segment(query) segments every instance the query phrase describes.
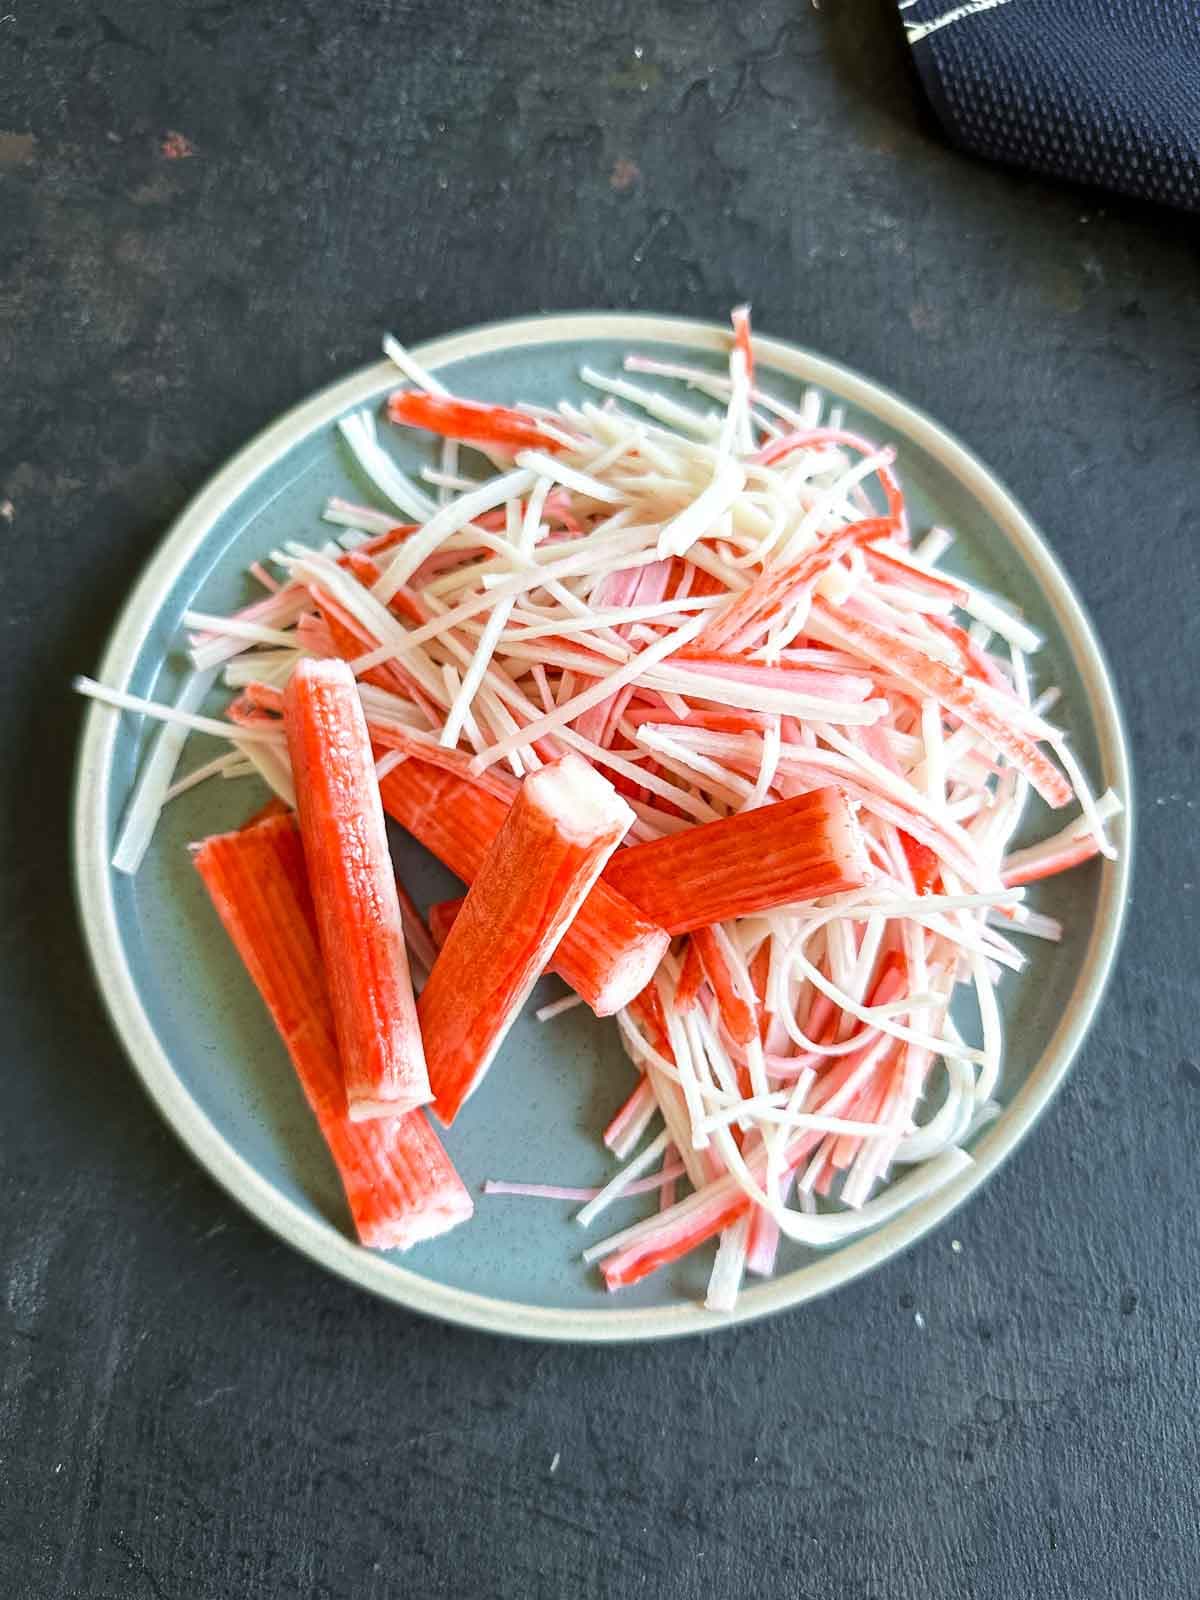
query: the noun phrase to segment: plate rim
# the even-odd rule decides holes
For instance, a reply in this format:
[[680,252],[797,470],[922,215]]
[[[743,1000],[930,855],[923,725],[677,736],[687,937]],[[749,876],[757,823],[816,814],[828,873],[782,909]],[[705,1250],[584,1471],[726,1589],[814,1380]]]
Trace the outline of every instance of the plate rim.
[[[151,1100],[187,1150],[226,1192],[272,1232],[326,1270],[408,1309],[480,1331],[574,1343],[641,1341],[730,1328],[809,1301],[862,1275],[914,1244],[976,1192],[1028,1135],[1065,1079],[1088,1033],[1111,975],[1124,924],[1132,869],[1135,807],[1128,737],[1105,654],[1079,595],[1021,505],[982,461],[941,424],[882,384],[794,342],[755,332],[758,360],[868,408],[886,429],[912,442],[945,467],[986,511],[1030,569],[1060,628],[1080,677],[1099,746],[1103,776],[1125,799],[1121,858],[1103,862],[1096,916],[1070,1002],[1024,1085],[973,1148],[974,1165],[961,1177],[875,1231],[793,1271],[743,1291],[733,1313],[712,1313],[690,1300],[663,1307],[569,1309],[505,1300],[436,1282],[363,1247],[274,1188],[232,1145],[184,1088],[143,1006],[125,956],[115,905],[104,802],[119,728],[118,715],[94,701],[85,716],[75,771],[72,827],[75,893],[92,970],[119,1039]],[[117,617],[97,673],[103,682],[125,686],[163,599],[220,516],[260,474],[303,438],[397,382],[395,366],[381,360],[326,385],[273,420],[206,480],[161,538]],[[649,341],[714,352],[728,348],[728,330],[710,321],[644,312],[587,311],[541,314],[488,322],[413,346],[413,355],[431,368],[515,346],[599,340]]]

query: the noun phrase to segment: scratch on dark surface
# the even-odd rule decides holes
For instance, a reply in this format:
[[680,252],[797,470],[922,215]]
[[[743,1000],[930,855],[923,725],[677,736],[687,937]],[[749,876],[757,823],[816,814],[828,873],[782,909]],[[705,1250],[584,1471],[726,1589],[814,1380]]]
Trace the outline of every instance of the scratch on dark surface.
[[661,211],[655,218],[650,228],[633,252],[632,259],[635,265],[642,264],[651,245],[663,230],[669,226],[672,220],[672,213],[668,211]]
[[71,1499],[62,1521],[65,1536],[62,1543],[62,1562],[59,1568],[54,1600],[66,1600],[65,1590],[68,1574],[85,1555],[79,1538],[86,1513],[94,1500],[102,1465],[102,1449],[126,1333],[128,1271],[122,1267],[110,1287],[109,1330],[98,1355],[98,1364],[93,1379],[79,1384],[75,1405],[69,1405],[73,1477],[66,1487]]
[[224,1395],[235,1392],[236,1386],[231,1384],[218,1387],[195,1401],[196,1408],[200,1409],[209,1406]]

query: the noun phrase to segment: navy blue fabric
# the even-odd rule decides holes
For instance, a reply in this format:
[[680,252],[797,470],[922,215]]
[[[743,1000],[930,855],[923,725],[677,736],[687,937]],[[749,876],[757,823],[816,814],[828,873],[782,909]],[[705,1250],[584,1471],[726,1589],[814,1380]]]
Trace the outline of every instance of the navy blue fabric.
[[901,0],[900,13],[920,74],[936,111],[956,144],[978,155],[1183,208],[1200,209],[1200,0],[929,0]]

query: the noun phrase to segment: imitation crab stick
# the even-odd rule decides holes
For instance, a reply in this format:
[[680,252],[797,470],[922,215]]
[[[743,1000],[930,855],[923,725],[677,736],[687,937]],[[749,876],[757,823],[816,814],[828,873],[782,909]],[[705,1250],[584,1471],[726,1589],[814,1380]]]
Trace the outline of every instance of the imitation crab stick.
[[752,996],[743,993],[732,968],[718,930],[712,927],[696,928],[691,937],[691,948],[696,951],[705,976],[713,989],[722,1021],[732,1038],[743,1046],[759,1039],[759,1022]]
[[699,945],[696,938],[688,939],[687,947],[674,995],[674,1005],[676,1010],[682,1012],[694,1005],[707,976],[701,957]]
[[507,407],[445,397],[414,390],[396,392],[388,398],[387,409],[389,420],[470,444],[497,445],[507,449],[541,449],[554,452],[563,449],[563,442],[527,413]]
[[776,907],[862,887],[870,875],[869,861],[849,803],[839,790],[830,786],[619,851],[606,870],[605,881],[673,935]]
[[887,519],[869,519],[823,535],[812,548],[791,564],[766,567],[749,587],[739,592],[706,627],[696,643],[680,655],[702,656],[708,652],[744,649],[754,644],[789,606],[794,606],[810,591],[822,574],[857,545],[889,531]]
[[[1078,818],[1058,833],[1033,845],[1013,852],[1005,857],[1002,866],[1002,880],[1007,888],[1035,882],[1082,864],[1101,852],[1100,842],[1096,834],[1088,825],[1086,818]],[[1109,790],[1095,802],[1094,809],[1097,819],[1102,823],[1121,811],[1121,802]]]
[[[874,455],[874,446],[866,439],[840,428],[825,427],[802,431],[781,437],[763,448],[757,458],[760,464],[774,466],[798,449],[811,449],[826,446],[846,447],[859,451],[865,458]],[[875,463],[874,472],[878,477],[888,504],[891,531],[904,542],[908,543],[908,526],[903,493],[898,478],[887,460]]]
[[405,1112],[429,1101],[431,1093],[417,1020],[399,902],[366,723],[352,673],[340,660],[305,660],[296,667],[284,696],[284,720],[296,791],[298,815],[309,870],[345,1077],[350,1116],[356,1120]]
[[608,782],[572,752],[527,777],[493,841],[443,945],[418,1004],[437,1116],[448,1126],[486,1072],[504,1036],[607,861],[634,820],[634,813]]
[[[601,1017],[615,1014],[646,986],[670,943],[666,932],[601,879],[591,890],[555,952],[551,968]],[[476,782],[439,770],[413,758],[384,777],[379,787],[386,811],[465,882],[472,882],[507,813],[505,803]]]
[[[259,773],[288,806],[297,801],[280,718],[287,686],[314,659],[341,657],[355,676],[375,770],[360,747],[363,780],[402,825],[486,899],[489,862],[522,791],[569,749],[619,792],[637,818],[549,958],[576,993],[539,1011],[542,1022],[581,1000],[615,1023],[640,1082],[606,1137],[625,1170],[599,1196],[637,1192],[636,1172],[661,1155],[698,1191],[645,1227],[588,1251],[614,1286],[719,1234],[707,1305],[730,1307],[743,1271],[769,1271],[779,1238],[826,1246],[912,1202],[962,1167],[962,1147],[995,1111],[1005,1049],[998,986],[1030,959],[1016,941],[1062,937],[1059,921],[1024,906],[1022,885],[1114,849],[1103,826],[1121,802],[1092,792],[1064,731],[1045,719],[1060,691],[1035,681],[1039,634],[1006,604],[940,567],[954,535],[935,528],[911,545],[895,445],[858,436],[814,389],[777,395],[769,355],[742,307],[733,312],[726,372],[631,354],[625,369],[684,384],[706,404],[586,367],[580,376],[604,403],[498,407],[455,395],[390,338],[384,347],[409,387],[387,409],[395,422],[436,437],[420,481],[400,471],[368,410],[343,420],[342,433],[386,511],[331,500],[337,546],[289,542],[248,571],[274,593],[225,619],[203,608],[186,613],[196,667],[219,668],[235,697],[224,722],[85,681],[79,686],[120,711],[160,716],[179,734],[222,738],[234,748],[170,781],[167,755],[149,762],[132,809],[139,854],[161,809],[208,776]],[[431,909],[432,947],[410,905],[413,964],[458,971],[465,1011],[444,1036],[450,1102],[470,1088],[522,985],[495,973],[492,945],[537,945],[543,902],[518,905],[491,941],[465,920],[465,899]],[[1062,832],[1033,844],[1022,818],[1031,785],[1056,806],[1074,794],[1080,813]],[[367,959],[347,939],[344,969],[360,978]],[[517,1185],[520,1193],[568,1193],[577,1184]]]
[[193,861],[228,932],[274,1020],[341,1177],[357,1233],[364,1246],[381,1249],[402,1248],[444,1232],[473,1215],[472,1200],[422,1111],[355,1122],[349,1116],[332,1010],[318,943],[317,927],[300,835],[291,816],[276,816],[236,832],[210,838],[194,849]]
[[1056,808],[1070,802],[1072,787],[1030,736],[995,711],[972,683],[911,643],[867,621],[815,600],[813,610],[823,635],[836,645],[857,651],[911,685],[921,694],[932,696],[1001,753],[1028,778],[1043,799]]

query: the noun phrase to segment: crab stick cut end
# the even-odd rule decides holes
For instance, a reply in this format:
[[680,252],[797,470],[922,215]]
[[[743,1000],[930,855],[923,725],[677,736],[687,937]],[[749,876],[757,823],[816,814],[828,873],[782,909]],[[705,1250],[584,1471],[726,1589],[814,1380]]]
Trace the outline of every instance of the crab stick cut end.
[[[615,1014],[646,986],[670,943],[667,933],[603,880],[596,883],[554,953],[553,969],[600,1018]],[[465,776],[434,769],[421,759],[411,759],[385,776],[379,788],[388,813],[458,876],[472,883],[507,813],[507,803]]]
[[222,922],[276,1025],[339,1173],[359,1240],[370,1249],[402,1249],[447,1231],[473,1214],[472,1200],[422,1111],[357,1124],[349,1116],[334,1022],[301,840],[293,817],[274,816],[231,833],[210,838],[194,848],[193,861]]
[[370,741],[353,674],[343,661],[302,660],[291,675],[284,699],[284,720],[295,783],[298,813],[343,1066],[350,1119],[360,1121],[407,1112],[429,1102],[431,1094],[414,999],[396,882],[391,862]]
[[525,780],[524,790],[530,802],[551,821],[562,839],[582,849],[612,840],[614,847],[635,819],[633,811],[617,792],[613,785],[580,756],[572,752],[532,774]]
[[518,793],[445,940],[418,1005],[434,1094],[434,1113],[448,1126],[485,1074],[522,1005],[611,854],[635,817],[609,783],[579,757],[571,753],[529,775]]
[[670,937],[664,928],[642,916],[636,908],[601,881],[591,891],[580,914],[567,930],[555,954],[552,969],[583,997],[598,1018],[614,1016],[648,985],[669,947]]

